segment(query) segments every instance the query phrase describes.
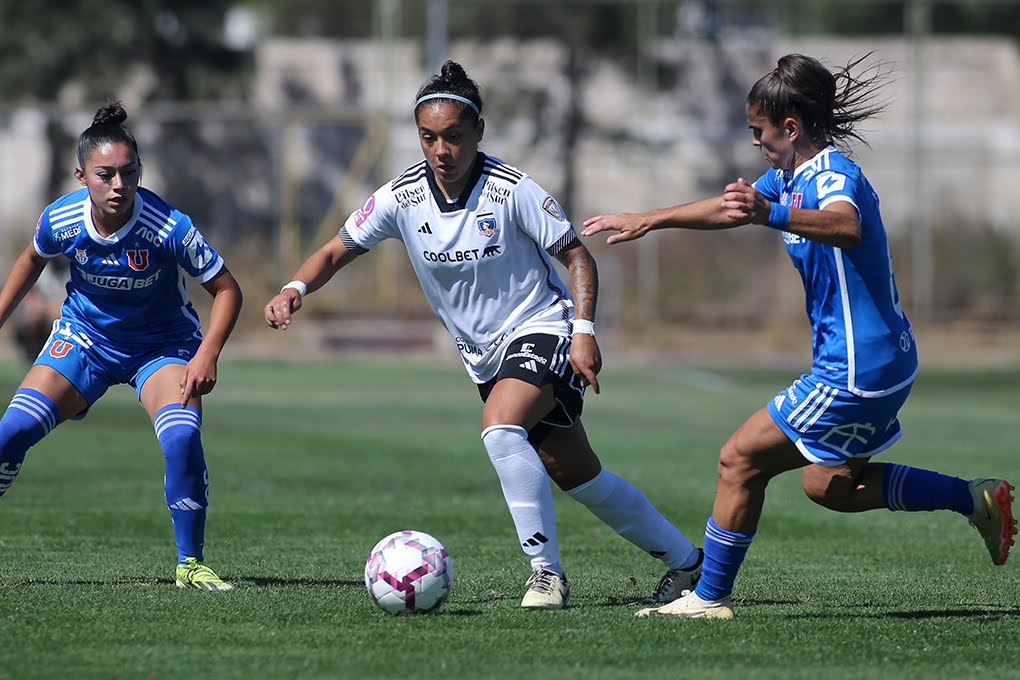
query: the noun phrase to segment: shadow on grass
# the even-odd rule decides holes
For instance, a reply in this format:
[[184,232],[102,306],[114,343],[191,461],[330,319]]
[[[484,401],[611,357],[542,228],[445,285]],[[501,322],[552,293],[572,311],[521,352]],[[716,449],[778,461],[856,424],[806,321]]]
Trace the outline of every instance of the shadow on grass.
[[482,614],[482,612],[468,609],[452,609],[442,608],[436,612],[431,612],[424,615],[427,616],[456,616],[461,617],[474,616],[478,616]]
[[[172,586],[176,583],[174,579],[119,578],[121,579],[26,579],[0,583],[0,591],[6,588],[40,586],[113,586],[117,585],[152,586]],[[225,579],[237,585],[263,587],[283,586],[288,587],[311,587],[344,588],[349,587],[364,588],[364,582],[359,580],[316,579],[296,578],[239,577]]]
[[356,587],[362,589],[366,588],[364,580],[313,579],[305,578],[284,578],[262,577],[240,577],[235,579],[236,583],[245,585],[266,586],[329,587]]
[[791,614],[789,618],[806,619],[856,618],[876,619],[893,618],[909,620],[951,618],[963,619],[970,618],[1009,618],[1020,617],[1020,609],[990,608],[977,609],[929,610],[874,612],[848,612],[846,607],[835,608],[830,612],[816,612],[800,614]]
[[114,579],[28,579],[0,583],[0,591],[10,588],[40,586],[110,586],[125,585],[142,586],[173,585],[176,581],[163,579],[128,578]]

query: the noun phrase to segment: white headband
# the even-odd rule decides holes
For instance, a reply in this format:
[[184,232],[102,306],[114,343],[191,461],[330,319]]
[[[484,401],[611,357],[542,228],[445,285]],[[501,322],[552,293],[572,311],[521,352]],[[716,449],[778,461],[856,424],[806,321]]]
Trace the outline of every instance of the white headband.
[[464,97],[450,93],[434,93],[432,94],[424,95],[417,100],[414,107],[414,111],[425,101],[437,99],[448,99],[464,103],[474,110],[477,115],[480,115],[479,107],[472,101]]

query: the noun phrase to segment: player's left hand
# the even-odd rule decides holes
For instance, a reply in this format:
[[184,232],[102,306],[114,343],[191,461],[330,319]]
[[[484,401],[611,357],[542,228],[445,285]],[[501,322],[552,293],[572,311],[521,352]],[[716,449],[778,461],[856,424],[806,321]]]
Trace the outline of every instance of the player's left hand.
[[726,217],[738,223],[743,224],[753,223],[758,224],[767,224],[770,206],[768,201],[750,184],[744,178],[740,178],[736,181],[727,185],[722,196],[723,201],[722,206],[726,213]]
[[583,387],[591,386],[597,395],[601,392],[597,376],[602,366],[602,360],[600,350],[594,336],[579,332],[572,337],[570,352],[570,360],[574,373],[580,376]]
[[275,329],[286,330],[292,322],[292,315],[302,307],[302,298],[295,289],[285,288],[268,302],[264,309],[264,314],[267,325]]
[[589,218],[584,221],[582,235],[587,237],[606,231],[614,231],[619,233],[610,235],[607,239],[607,244],[611,244],[633,240],[639,238],[647,233],[649,228],[641,214],[631,213],[616,213],[618,214],[600,215]]
[[180,381],[182,407],[187,405],[192,398],[199,397],[211,392],[216,384],[216,362],[208,360],[199,352],[186,366]]

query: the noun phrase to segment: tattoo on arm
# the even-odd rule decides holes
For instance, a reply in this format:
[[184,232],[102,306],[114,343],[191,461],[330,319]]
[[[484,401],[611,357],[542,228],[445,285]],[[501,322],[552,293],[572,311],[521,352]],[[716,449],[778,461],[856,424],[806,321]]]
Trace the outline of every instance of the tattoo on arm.
[[576,240],[556,254],[557,259],[566,267],[569,273],[569,285],[574,301],[576,318],[594,320],[597,306],[598,288],[598,275],[596,262],[586,247]]

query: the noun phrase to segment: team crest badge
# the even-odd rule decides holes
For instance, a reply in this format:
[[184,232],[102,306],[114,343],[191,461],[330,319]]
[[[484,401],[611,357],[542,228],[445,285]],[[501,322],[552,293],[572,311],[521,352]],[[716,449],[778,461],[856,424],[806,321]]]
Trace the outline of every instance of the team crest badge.
[[75,259],[79,264],[84,265],[88,260],[88,256],[87,252],[83,249],[75,248]]
[[488,215],[480,216],[477,221],[477,226],[479,234],[487,237],[491,237],[498,232],[498,227],[494,217],[491,213]]
[[148,265],[148,249],[134,250],[130,249],[126,251],[129,266],[136,271],[144,271]]
[[547,195],[542,204],[542,209],[555,219],[562,221],[564,218],[562,210],[556,201],[552,196]]

